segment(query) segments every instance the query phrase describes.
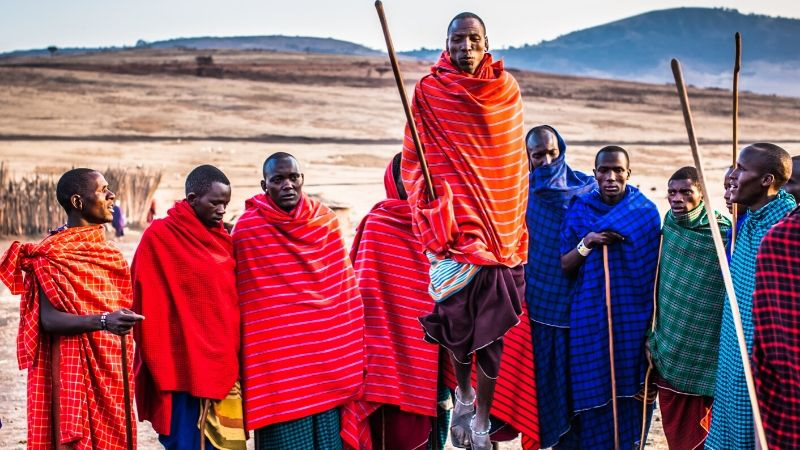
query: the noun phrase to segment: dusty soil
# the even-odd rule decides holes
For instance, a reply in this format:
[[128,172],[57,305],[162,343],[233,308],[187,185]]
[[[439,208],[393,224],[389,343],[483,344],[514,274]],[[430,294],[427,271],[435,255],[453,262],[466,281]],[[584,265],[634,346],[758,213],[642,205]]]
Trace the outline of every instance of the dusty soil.
[[[72,167],[138,166],[164,169],[165,175],[156,197],[161,215],[172,202],[181,198],[185,176],[194,166],[211,162],[226,172],[233,184],[233,197],[226,220],[234,220],[242,212],[245,199],[259,192],[260,164],[273,151],[287,151],[299,157],[306,179],[305,191],[349,207],[348,234],[374,203],[383,197],[382,174],[392,155],[400,149],[404,118],[391,73],[385,73],[386,60],[379,58],[260,52],[211,52],[132,50],[123,52],[45,58],[0,60],[0,157],[18,176],[33,171],[56,174]],[[548,123],[558,128],[569,144],[567,160],[576,169],[590,171],[595,151],[607,144],[621,145],[631,152],[634,182],[665,211],[666,178],[675,170],[692,162],[677,96],[673,85],[656,85],[550,75],[514,71],[524,95],[526,126]],[[14,344],[18,320],[17,301],[4,287],[0,289],[0,420],[0,448],[23,448],[25,437],[24,374],[17,369]],[[714,206],[722,208],[722,176],[731,159],[730,93],[722,90],[691,88],[690,95]],[[783,145],[793,154],[800,154],[800,99],[746,94],[741,95],[740,142],[767,140]],[[407,60],[401,64],[408,90],[429,69],[427,64]],[[666,448],[658,415],[647,441],[654,448]],[[159,448],[146,424],[139,429],[141,448]],[[127,257],[132,256],[138,238],[134,231],[120,244]],[[196,56],[213,56],[213,65],[197,66]],[[5,248],[10,238],[0,238],[0,247]]]

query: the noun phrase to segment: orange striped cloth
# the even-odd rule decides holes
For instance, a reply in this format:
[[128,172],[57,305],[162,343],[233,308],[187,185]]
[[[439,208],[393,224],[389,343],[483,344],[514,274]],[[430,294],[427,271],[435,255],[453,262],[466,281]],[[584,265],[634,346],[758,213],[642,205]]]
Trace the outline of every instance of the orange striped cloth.
[[[99,314],[132,307],[132,289],[128,265],[123,256],[114,245],[106,241],[104,228],[99,226],[69,228],[48,237],[38,244],[13,243],[0,260],[0,278],[13,294],[21,294],[19,333],[17,339],[17,355],[20,369],[27,369],[27,399],[28,449],[47,450],[54,448],[52,407],[54,379],[52,371],[51,336],[40,330],[40,287],[56,310],[78,315]],[[58,336],[59,434],[61,444],[70,444],[76,450],[126,449],[126,430],[120,338],[106,330],[69,336]],[[133,346],[128,344],[128,372],[132,381]],[[134,444],[136,435],[135,422],[132,418]]]
[[246,429],[251,430],[324,412],[351,400],[358,395],[363,381],[364,355],[363,351],[364,315],[362,301],[335,213],[319,202],[303,195],[294,210],[285,213],[267,195],[261,194],[246,201],[246,209],[233,230],[234,251],[237,264],[237,283],[242,321],[242,383]]
[[390,164],[384,177],[387,199],[376,204],[359,225],[350,254],[365,306],[365,323],[366,377],[362,396],[342,409],[342,436],[346,447],[364,450],[372,449],[372,444],[368,416],[385,404],[398,406],[402,411],[428,416],[436,416],[439,346],[424,341],[424,332],[417,317],[431,313],[433,305],[428,294],[428,262],[411,229],[411,210],[407,201],[399,199]]
[[407,127],[403,147],[402,177],[414,212],[414,231],[427,250],[440,257],[450,258],[460,263],[514,267],[526,261],[528,236],[525,221],[528,191],[528,160],[524,145],[523,108],[518,85],[512,76],[504,70],[502,61],[493,62],[490,54],[486,54],[475,75],[466,74],[453,66],[448,53],[444,51],[438,61],[416,86],[412,109],[438,198],[432,202],[428,197],[415,148]]

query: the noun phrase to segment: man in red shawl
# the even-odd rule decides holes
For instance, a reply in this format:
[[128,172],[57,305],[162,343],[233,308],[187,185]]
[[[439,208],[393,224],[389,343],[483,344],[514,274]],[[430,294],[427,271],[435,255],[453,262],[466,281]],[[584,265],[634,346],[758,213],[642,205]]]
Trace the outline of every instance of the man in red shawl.
[[263,165],[262,193],[246,201],[245,208],[233,231],[237,283],[242,322],[242,379],[245,427],[255,431],[255,449],[341,449],[339,406],[357,398],[363,383],[364,359],[364,318],[363,305],[354,273],[347,254],[336,215],[332,210],[302,193],[304,178],[296,158],[281,151],[270,156]]
[[198,421],[202,422],[207,447],[244,449],[245,440],[241,417],[241,403],[236,403],[238,414],[223,421],[221,433],[218,420],[208,422],[210,409],[213,418],[230,392],[239,390],[234,386],[239,374],[240,314],[236,289],[235,264],[232,239],[223,226],[222,220],[231,195],[230,182],[223,172],[214,166],[201,165],[190,172],[185,183],[186,198],[176,203],[164,219],[157,219],[145,230],[133,260],[132,270],[135,311],[151,318],[133,331],[136,342],[136,398],[140,420],[150,420],[163,446],[168,449],[195,450],[200,448],[201,435],[198,429]]
[[[402,174],[412,210],[414,232],[422,244],[431,263],[429,292],[436,302],[434,312],[420,319],[428,339],[445,347],[451,355],[458,383],[451,427],[451,440],[456,447],[491,448],[489,416],[495,394],[495,381],[502,378],[500,361],[506,334],[517,325],[524,310],[525,288],[523,264],[527,259],[528,235],[525,222],[528,192],[528,162],[524,145],[523,110],[519,86],[500,61],[494,62],[488,51],[488,41],[483,21],[473,13],[461,13],[449,24],[445,50],[431,70],[416,86],[413,102],[414,119],[423,145],[437,198],[429,198],[416,149],[408,131],[404,139]],[[525,405],[531,425],[524,433],[533,438],[537,438],[535,398],[515,399],[517,392],[499,392],[496,399]],[[477,395],[471,381],[473,356],[477,364]],[[533,380],[532,362],[524,380]],[[526,348],[530,355],[529,334]]]
[[[135,324],[144,318],[129,310],[132,303],[130,276],[127,263],[118,249],[106,240],[104,224],[111,222],[115,197],[102,174],[92,169],[80,168],[67,171],[57,183],[56,198],[67,214],[67,223],[37,244],[14,242],[0,259],[0,278],[13,294],[21,294],[19,333],[17,339],[17,355],[20,368],[28,370],[27,401],[27,449],[45,450],[65,448],[83,450],[126,449],[126,424],[123,379],[123,370],[132,373],[133,346],[127,345],[129,367],[122,367],[121,335],[127,335]],[[133,438],[135,447],[135,421],[130,417]]]
[[753,369],[757,396],[769,449],[800,449],[800,359],[800,269],[800,208],[795,208],[791,213],[768,232],[762,241],[757,255],[755,291],[753,297],[753,320],[754,326],[753,349]]
[[376,204],[359,225],[350,253],[364,303],[365,323],[366,378],[362,396],[342,409],[342,435],[347,447],[362,450],[372,449],[399,450],[422,448],[431,443],[430,448],[444,448],[444,440],[436,426],[446,429],[447,415],[436,406],[439,375],[439,347],[424,341],[424,334],[418,325],[418,317],[430,313],[432,306],[428,292],[428,262],[412,230],[410,209],[400,175],[401,154],[397,153],[385,171],[384,182],[387,198]]

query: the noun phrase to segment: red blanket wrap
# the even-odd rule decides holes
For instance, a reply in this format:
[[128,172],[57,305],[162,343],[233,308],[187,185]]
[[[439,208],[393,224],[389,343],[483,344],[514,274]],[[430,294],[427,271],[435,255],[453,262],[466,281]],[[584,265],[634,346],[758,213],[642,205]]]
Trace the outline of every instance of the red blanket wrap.
[[424,342],[424,334],[417,317],[430,313],[434,307],[428,292],[428,269],[430,265],[412,231],[410,206],[407,201],[399,199],[390,164],[384,180],[388,198],[376,204],[359,225],[350,254],[364,303],[365,319],[366,378],[362,396],[342,409],[342,436],[346,447],[369,450],[372,446],[368,416],[384,404],[395,405],[406,412],[435,417],[438,374],[438,346]]
[[753,347],[753,369],[757,395],[769,449],[800,449],[800,208],[797,208],[784,219],[773,227],[764,238],[759,249],[756,266],[756,282],[753,301],[754,342]]
[[317,201],[303,195],[294,210],[285,213],[267,195],[261,194],[247,200],[245,211],[234,228],[233,237],[237,267],[236,271],[242,322],[242,373],[245,423],[249,430],[320,413],[350,401],[358,395],[363,382],[364,354],[363,346],[364,320],[363,305],[354,273],[347,254],[335,213]]
[[[52,390],[55,381],[59,384],[59,440],[61,444],[71,444],[73,449],[126,449],[126,429],[120,337],[104,331],[59,337],[59,380],[53,380],[51,353],[51,336],[40,331],[40,287],[55,309],[75,315],[98,314],[132,306],[132,296],[129,269],[124,257],[115,246],[107,242],[103,226],[69,228],[48,237],[38,244],[13,243],[0,260],[0,278],[13,294],[21,294],[19,333],[17,339],[17,355],[20,369],[27,369],[27,399],[28,449],[49,450],[53,449]],[[124,369],[132,374],[133,346],[128,344],[129,367]]]
[[412,110],[438,198],[429,202],[416,150],[407,127],[403,147],[402,177],[414,212],[413,221],[414,232],[428,250],[440,257],[449,257],[458,262],[480,265],[503,265],[513,268],[527,260],[528,235],[525,222],[528,191],[528,160],[524,142],[523,109],[519,87],[513,77],[504,70],[502,61],[492,62],[491,55],[486,55],[475,75],[465,74],[451,64],[449,54],[444,51],[438,61],[416,86]]
[[186,200],[174,204],[164,219],[155,220],[145,231],[135,254],[132,266],[134,297],[134,310],[148,318],[133,330],[137,346],[135,363],[136,373],[136,398],[140,420],[149,420],[157,433],[168,435],[170,431],[173,391],[185,392],[198,398],[224,399],[239,376],[240,317],[236,285],[232,239],[222,225],[209,229],[198,218]]

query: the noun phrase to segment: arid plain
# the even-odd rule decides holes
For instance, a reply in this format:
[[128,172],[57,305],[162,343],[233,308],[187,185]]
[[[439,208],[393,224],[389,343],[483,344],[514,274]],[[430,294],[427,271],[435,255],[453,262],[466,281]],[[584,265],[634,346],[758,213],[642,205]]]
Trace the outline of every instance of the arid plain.
[[[233,183],[233,197],[226,220],[233,221],[242,212],[245,199],[259,192],[260,168],[265,157],[275,151],[287,151],[298,157],[306,178],[305,190],[349,209],[345,232],[351,237],[353,228],[374,203],[383,198],[382,173],[393,154],[399,150],[405,121],[395,84],[385,58],[263,52],[218,52],[182,50],[130,50],[88,55],[0,60],[0,157],[17,177],[35,172],[56,175],[72,167],[143,167],[163,170],[164,176],[156,196],[160,216],[173,201],[182,198],[184,176],[198,164],[211,163],[225,171]],[[526,128],[545,123],[557,127],[568,143],[567,159],[573,168],[590,172],[594,153],[605,144],[623,145],[631,153],[632,179],[665,212],[666,180],[672,172],[692,161],[675,87],[514,71],[524,96]],[[18,319],[17,298],[0,286],[0,356],[1,448],[25,448],[25,378],[17,368],[14,343]],[[689,89],[713,204],[722,210],[722,176],[731,159],[731,93],[722,89]],[[784,146],[793,155],[800,154],[800,99],[741,93],[740,143],[768,140]],[[429,64],[410,60],[401,63],[408,90],[428,70]],[[148,426],[140,426],[141,448],[159,448]],[[657,420],[648,439],[653,448],[667,448]],[[131,257],[140,233],[135,230],[120,243],[127,257]],[[197,56],[211,56],[214,62],[198,65]],[[3,251],[14,237],[0,236]]]

